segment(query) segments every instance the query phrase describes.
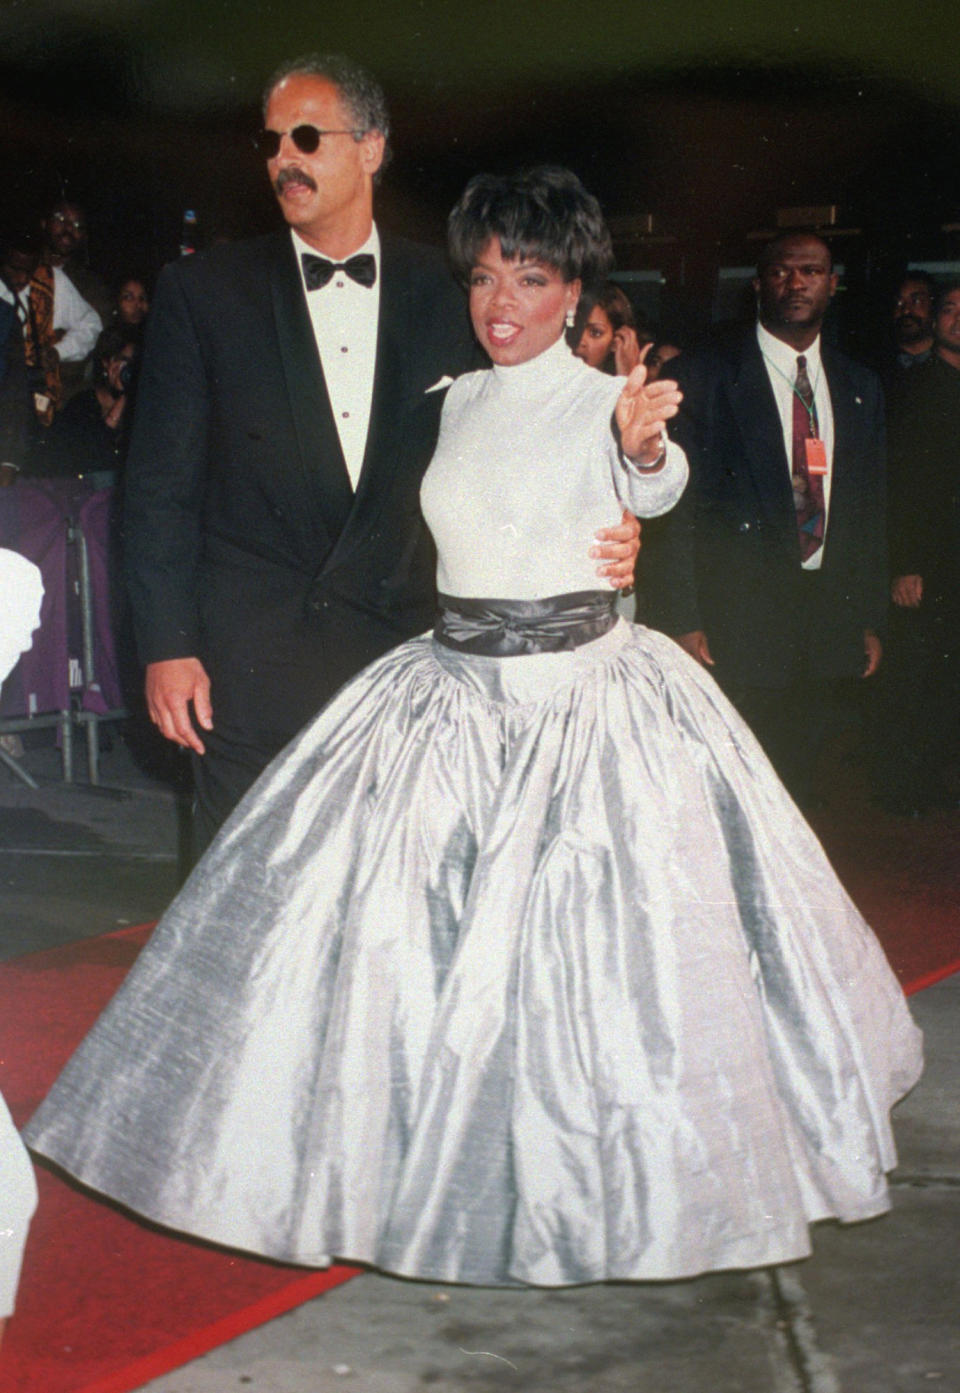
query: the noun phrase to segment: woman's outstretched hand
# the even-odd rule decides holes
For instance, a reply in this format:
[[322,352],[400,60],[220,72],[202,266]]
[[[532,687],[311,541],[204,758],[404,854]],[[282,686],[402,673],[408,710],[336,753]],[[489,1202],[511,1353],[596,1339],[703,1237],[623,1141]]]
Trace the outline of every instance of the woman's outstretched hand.
[[677,414],[683,396],[676,383],[668,379],[647,382],[647,371],[644,360],[650,346],[645,344],[640,362],[631,372],[616,405],[615,418],[620,432],[622,453],[642,467],[654,464],[662,454],[662,442],[661,433],[667,422]]

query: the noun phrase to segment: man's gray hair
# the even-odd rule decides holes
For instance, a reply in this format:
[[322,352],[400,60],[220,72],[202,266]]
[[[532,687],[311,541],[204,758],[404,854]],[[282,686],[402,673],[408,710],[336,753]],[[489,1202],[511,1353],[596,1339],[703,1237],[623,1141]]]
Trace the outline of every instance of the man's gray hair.
[[272,75],[263,93],[263,111],[265,116],[268,102],[277,86],[290,76],[299,75],[323,78],[335,86],[348,109],[358,132],[364,134],[377,130],[384,138],[384,155],[380,170],[386,166],[391,154],[389,142],[390,124],[385,95],[378,81],[366,70],[344,55],[334,54],[310,53],[284,63]]

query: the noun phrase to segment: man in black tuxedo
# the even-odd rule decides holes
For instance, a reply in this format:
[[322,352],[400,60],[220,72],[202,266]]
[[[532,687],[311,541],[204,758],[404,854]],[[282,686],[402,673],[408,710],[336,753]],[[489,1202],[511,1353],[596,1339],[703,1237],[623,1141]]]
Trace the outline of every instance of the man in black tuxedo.
[[[266,764],[346,679],[392,646],[431,625],[435,601],[432,547],[419,512],[419,490],[444,381],[476,363],[462,295],[436,253],[378,231],[373,219],[373,184],[384,160],[389,124],[382,92],[374,79],[346,59],[301,59],[282,70],[268,88],[262,143],[270,178],[289,230],[219,248],[169,265],[161,275],[150,319],[127,475],[126,532],[130,589],[151,717],[165,736],[194,752],[198,842],[203,845]],[[625,522],[608,541],[605,557],[626,585],[636,550],[636,523]]]
[[682,355],[676,375],[685,398],[673,432],[688,453],[692,481],[681,508],[667,521],[651,583],[650,618],[711,670],[754,729],[791,791],[802,801],[809,797],[816,754],[852,677],[870,677],[879,665],[886,590],[882,398],[877,377],[821,342],[820,328],[837,284],[828,245],[807,233],[777,237],[762,253],[754,285],[759,310],[756,328],[700,353]]

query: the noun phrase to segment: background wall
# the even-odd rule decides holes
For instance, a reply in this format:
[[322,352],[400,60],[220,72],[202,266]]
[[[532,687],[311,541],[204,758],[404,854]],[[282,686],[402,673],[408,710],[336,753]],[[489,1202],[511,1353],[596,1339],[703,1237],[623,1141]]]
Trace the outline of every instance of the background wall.
[[277,61],[311,48],[345,51],[372,68],[384,81],[394,114],[396,155],[381,192],[380,217],[403,232],[440,241],[446,210],[471,172],[545,159],[572,164],[613,215],[654,214],[655,237],[621,239],[620,265],[663,269],[669,312],[682,320],[709,303],[718,266],[751,260],[756,240],[784,205],[836,204],[853,287],[888,276],[905,256],[952,257],[960,247],[949,225],[960,220],[960,66],[956,61],[958,11],[950,3],[748,0],[679,0],[661,5],[615,0],[490,0],[474,9],[438,0],[359,0],[335,6],[304,0],[8,0],[0,10],[0,160],[5,171],[4,219],[32,216],[63,188],[88,208],[93,262],[110,273],[159,263],[175,254],[183,208],[197,208],[203,235],[235,235],[275,225],[273,201],[249,138],[258,126],[259,88]]

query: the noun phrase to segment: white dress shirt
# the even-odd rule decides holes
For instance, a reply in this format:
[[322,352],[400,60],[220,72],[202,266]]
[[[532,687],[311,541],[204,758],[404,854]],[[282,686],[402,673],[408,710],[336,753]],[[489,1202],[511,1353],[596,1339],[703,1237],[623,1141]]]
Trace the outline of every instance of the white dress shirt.
[[[310,246],[291,230],[302,282],[331,405],[352,486],[356,489],[362,467],[368,431],[375,371],[380,291],[380,246],[375,224],[367,241],[350,254],[371,253],[377,262],[377,278],[372,288],[359,285],[343,271],[336,271],[326,286],[308,292],[300,254],[329,255]],[[327,257],[336,264],[349,257]]]
[[[54,290],[53,305],[53,331],[64,330],[63,336],[55,345],[61,362],[82,362],[92,351],[103,326],[99,314],[81,295],[67,274],[59,267],[53,267]],[[25,314],[29,314],[29,285],[18,294],[20,305]],[[13,295],[5,284],[0,281],[0,295],[10,303],[15,303]]]
[[[780,415],[788,469],[792,472],[794,387],[797,373],[797,352],[757,322],[757,338]],[[824,537],[825,542],[828,527],[833,461],[834,430],[832,406],[820,352],[820,335],[804,352],[808,375],[813,391],[819,436],[824,443],[828,471],[823,478],[825,508]],[[804,569],[815,570],[822,566],[823,550],[822,545],[803,563]]]

